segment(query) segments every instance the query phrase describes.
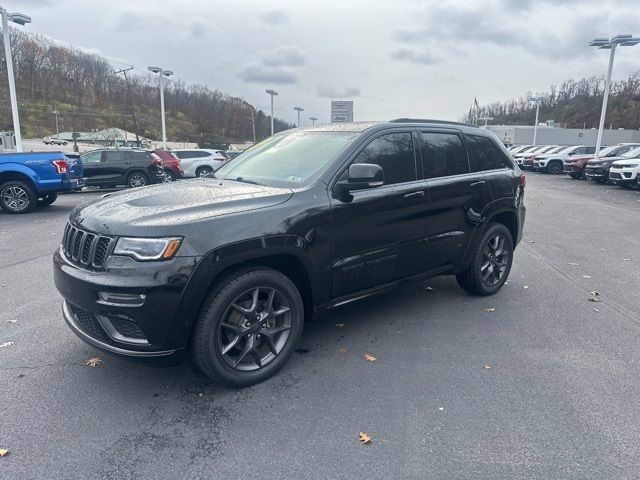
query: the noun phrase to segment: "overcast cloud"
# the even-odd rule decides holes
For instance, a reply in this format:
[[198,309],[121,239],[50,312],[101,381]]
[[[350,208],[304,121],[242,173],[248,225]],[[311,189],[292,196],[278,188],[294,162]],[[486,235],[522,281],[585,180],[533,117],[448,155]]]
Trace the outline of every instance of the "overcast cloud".
[[[305,107],[304,118],[317,115],[321,121],[328,121],[330,99],[354,99],[356,120],[421,117],[457,120],[467,111],[475,96],[482,104],[547,89],[550,84],[594,74],[604,74],[608,53],[586,46],[590,39],[614,33],[640,33],[638,0],[326,0],[322,2],[302,0],[257,1],[171,0],[157,1],[87,0],[4,0],[3,7],[31,15],[34,23],[20,29],[49,36],[62,42],[107,56],[118,69],[128,62],[144,73],[147,65],[155,64],[175,71],[176,76],[188,82],[204,84],[241,97],[264,109],[269,108],[265,88],[277,88],[276,115],[292,122],[295,118],[294,105]],[[616,58],[615,79],[640,70],[640,46],[621,49]]]

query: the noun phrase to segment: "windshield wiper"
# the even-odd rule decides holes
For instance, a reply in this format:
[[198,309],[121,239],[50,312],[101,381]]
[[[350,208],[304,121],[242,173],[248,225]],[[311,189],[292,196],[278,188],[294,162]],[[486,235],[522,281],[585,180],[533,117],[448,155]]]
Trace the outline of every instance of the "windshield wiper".
[[246,183],[263,186],[266,186],[266,184],[258,181],[242,177],[236,177],[235,179],[231,178],[228,180],[232,180],[240,182]]

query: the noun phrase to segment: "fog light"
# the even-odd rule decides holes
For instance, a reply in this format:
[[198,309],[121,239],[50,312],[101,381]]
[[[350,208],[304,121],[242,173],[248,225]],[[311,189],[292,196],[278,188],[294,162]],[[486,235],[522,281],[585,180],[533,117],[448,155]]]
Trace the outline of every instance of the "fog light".
[[143,294],[129,294],[106,292],[98,292],[99,299],[96,303],[113,306],[124,307],[138,307],[144,305],[147,296]]

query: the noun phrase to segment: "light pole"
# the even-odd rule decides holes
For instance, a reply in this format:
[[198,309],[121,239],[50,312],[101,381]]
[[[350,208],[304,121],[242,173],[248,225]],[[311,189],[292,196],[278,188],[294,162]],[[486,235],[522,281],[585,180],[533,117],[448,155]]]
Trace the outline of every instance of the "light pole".
[[315,122],[319,119],[316,117],[309,117],[309,121],[310,120],[312,121],[312,125],[315,125]]
[[297,106],[293,109],[297,111],[297,127],[300,127],[300,112],[304,111],[305,110],[301,107]]
[[479,120],[483,120],[484,122],[484,126],[486,129],[487,125],[487,122],[490,121],[494,120],[494,117],[480,117]]
[[166,142],[167,141],[166,134],[165,116],[164,95],[164,76],[168,77],[173,75],[173,71],[169,70],[165,70],[159,67],[153,66],[149,66],[148,70],[159,75],[160,90],[161,110],[162,139],[163,149],[167,149]]
[[8,27],[9,20],[20,25],[24,25],[31,22],[31,17],[21,13],[9,13],[2,7],[0,7],[0,14],[2,18],[2,27],[8,79],[14,131],[16,147],[16,152],[22,152],[22,141],[20,127],[16,92],[10,40],[10,33]]
[[53,113],[55,117],[56,131],[56,137],[59,137],[59,131],[58,116],[60,112],[56,109],[55,110],[54,108]]
[[271,135],[275,134],[274,133],[274,99],[273,97],[278,95],[278,92],[272,89],[268,89],[267,91],[266,89],[266,93],[270,95],[271,99]]
[[529,99],[530,102],[535,102],[536,106],[536,113],[534,127],[533,141],[533,145],[536,145],[537,133],[538,124],[539,116],[539,109],[540,103],[546,99],[546,97],[538,96],[540,97],[534,97]]
[[[79,149],[77,145],[77,137],[78,135],[76,129],[76,121],[75,110],[73,101],[71,102],[72,112],[72,122],[73,130],[72,137],[74,142],[73,151],[75,152],[79,152]],[[68,76],[64,78],[67,82],[76,84],[75,83],[75,79],[72,77]]]
[[604,94],[600,120],[594,157],[596,161],[599,157],[599,153],[601,145],[607,106],[611,80],[615,51],[617,46],[633,46],[640,43],[640,37],[635,37],[631,34],[619,34],[609,38],[596,38],[589,43],[589,46],[597,47],[601,49],[610,49],[610,54]]

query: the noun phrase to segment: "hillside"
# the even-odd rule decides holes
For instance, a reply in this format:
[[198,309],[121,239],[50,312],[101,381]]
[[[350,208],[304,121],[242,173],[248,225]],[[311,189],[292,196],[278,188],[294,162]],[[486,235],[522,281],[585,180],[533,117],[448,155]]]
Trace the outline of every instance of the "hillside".
[[[27,34],[12,29],[11,37],[22,134],[27,137],[40,137],[56,133],[54,111],[58,111],[59,131],[72,131],[74,116],[77,131],[100,130],[109,127],[120,127],[132,132],[136,130],[132,110],[137,121],[139,134],[154,139],[161,138],[158,76],[134,70],[127,72],[127,81],[123,74],[116,74],[113,65],[104,58],[75,49],[63,47],[43,36]],[[168,139],[174,141],[195,141],[203,145],[252,140],[253,136],[251,116],[253,110],[258,140],[269,135],[270,117],[244,100],[201,85],[189,84],[171,77],[166,81],[165,100]],[[12,130],[7,78],[3,60],[0,66],[0,97],[8,100],[0,105],[0,130]],[[276,131],[292,128],[291,124],[275,119]],[[0,44],[0,58],[4,59],[4,48]]]
[[[540,107],[539,121],[555,120],[556,125],[568,128],[598,128],[605,84],[604,77],[592,77],[579,80],[570,79],[558,85],[552,85],[547,92],[536,92],[535,96],[545,96],[549,98]],[[640,71],[624,80],[612,82],[611,93],[609,97],[606,121],[606,128],[640,129]],[[464,121],[476,123],[478,117],[493,117],[492,124],[534,125],[535,120],[535,107],[526,100],[534,95],[530,92],[518,99],[483,105],[464,116]]]

